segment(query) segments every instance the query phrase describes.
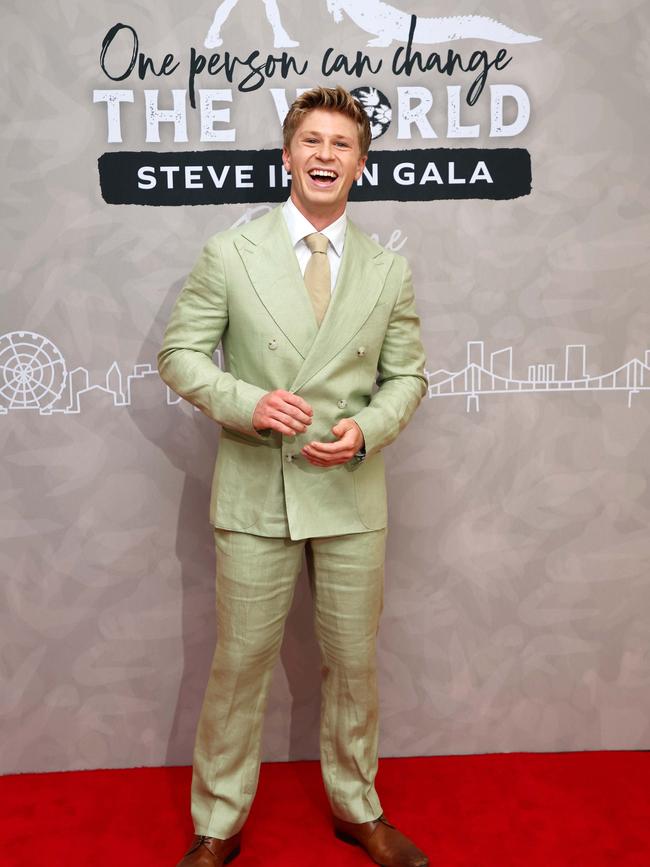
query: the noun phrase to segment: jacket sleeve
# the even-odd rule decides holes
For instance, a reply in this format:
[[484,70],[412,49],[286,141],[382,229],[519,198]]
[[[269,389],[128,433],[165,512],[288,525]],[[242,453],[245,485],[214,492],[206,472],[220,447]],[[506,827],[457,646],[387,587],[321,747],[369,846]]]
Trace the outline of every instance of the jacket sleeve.
[[369,404],[352,417],[364,434],[366,455],[369,456],[390,444],[407,424],[426,392],[429,385],[424,372],[425,356],[420,336],[420,321],[415,308],[415,302],[410,269],[404,258],[401,287],[390,318],[380,353],[378,364],[378,389],[372,396]]
[[207,243],[186,281],[174,307],[164,335],[162,348],[158,354],[158,370],[163,381],[173,390],[220,424],[256,438],[264,439],[252,426],[253,413],[258,402],[266,393],[263,389],[234,377],[213,362],[212,356],[228,326],[228,298],[222,257],[218,238],[213,237]]

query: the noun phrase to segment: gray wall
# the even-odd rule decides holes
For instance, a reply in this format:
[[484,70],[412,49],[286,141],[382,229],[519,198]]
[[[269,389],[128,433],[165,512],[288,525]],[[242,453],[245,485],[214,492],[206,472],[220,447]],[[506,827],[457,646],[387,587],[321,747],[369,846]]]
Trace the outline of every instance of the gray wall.
[[[396,46],[367,49],[386,64],[380,74],[329,79],[379,87],[393,105],[393,121],[380,147],[520,147],[532,154],[533,193],[510,201],[357,202],[349,210],[361,228],[402,249],[413,267],[432,388],[408,429],[388,451],[390,512],[386,603],[379,643],[384,755],[650,748],[650,499],[647,486],[650,420],[650,302],[648,298],[648,100],[650,15],[641,1],[436,3],[435,14],[486,14],[542,41],[507,46],[513,62],[487,82],[519,85],[529,96],[532,116],[524,131],[511,138],[489,138],[489,87],[472,109],[462,106],[463,123],[481,123],[479,139],[447,138],[446,85],[467,85],[473,74],[393,76],[388,65]],[[252,93],[233,92],[234,144],[200,144],[196,112],[189,112],[189,144],[174,143],[166,123],[160,145],[144,143],[144,88],[160,88],[162,107],[171,105],[170,88],[185,88],[189,45],[201,48],[217,4],[201,1],[189,15],[172,2],[43,4],[37,11],[8,0],[3,4],[2,241],[3,280],[0,319],[0,434],[3,458],[0,504],[2,772],[190,763],[196,721],[213,648],[214,560],[206,508],[219,428],[189,406],[175,404],[151,369],[174,298],[207,236],[265,209],[256,205],[161,207],[109,206],[101,199],[96,160],[104,151],[271,147],[279,144],[279,123],[270,87],[303,88],[322,81],[317,61],[330,44],[352,55],[370,39],[347,15],[337,24],[322,0],[305,17],[300,5],[279,1],[284,28],[299,46],[288,51],[315,61],[309,74],[270,81]],[[265,733],[266,759],[317,756],[318,660],[303,574],[275,677]],[[182,68],[169,78],[109,82],[98,66],[102,37],[117,20],[137,28],[142,50],[159,59],[168,51],[182,59]],[[223,52],[273,51],[270,27],[260,0],[241,0],[223,29]],[[430,118],[439,140],[397,140],[397,87],[425,86],[434,93]],[[122,108],[122,144],[107,144],[106,105],[93,103],[94,89],[132,88],[135,102]],[[478,40],[417,47],[424,52],[499,50],[500,44]],[[381,23],[376,3],[338,3]],[[430,2],[395,0],[401,10],[430,15]],[[203,87],[229,87],[223,80],[205,81]]]

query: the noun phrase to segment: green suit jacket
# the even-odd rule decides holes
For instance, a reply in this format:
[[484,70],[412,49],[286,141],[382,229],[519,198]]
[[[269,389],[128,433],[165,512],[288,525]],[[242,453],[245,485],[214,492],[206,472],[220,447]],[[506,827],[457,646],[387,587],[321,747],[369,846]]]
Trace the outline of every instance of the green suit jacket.
[[[382,449],[393,441],[409,420],[426,391],[425,363],[408,264],[404,258],[383,249],[348,221],[343,255],[334,295],[319,329],[280,207],[258,219],[210,238],[176,301],[158,357],[159,373],[168,386],[223,426],[212,485],[210,520],[217,527],[269,536],[289,536],[294,539],[362,532],[386,527],[386,492]],[[313,421],[304,435],[288,436],[252,428],[252,416],[257,403],[266,392],[281,388],[300,395],[313,407]],[[311,440],[333,441],[332,426],[343,417],[352,417],[363,431],[367,458],[330,468],[314,467],[299,451]],[[214,363],[211,356],[221,340],[225,371]]]

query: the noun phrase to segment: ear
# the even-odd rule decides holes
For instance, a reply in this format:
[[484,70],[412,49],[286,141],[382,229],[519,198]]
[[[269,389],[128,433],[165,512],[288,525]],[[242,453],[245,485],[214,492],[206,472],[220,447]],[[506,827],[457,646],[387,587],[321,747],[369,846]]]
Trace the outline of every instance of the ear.
[[290,159],[289,152],[287,148],[283,146],[282,151],[282,158],[284,166],[287,172],[290,172]]
[[355,180],[358,180],[361,175],[366,164],[368,155],[367,154],[359,158],[355,174]]

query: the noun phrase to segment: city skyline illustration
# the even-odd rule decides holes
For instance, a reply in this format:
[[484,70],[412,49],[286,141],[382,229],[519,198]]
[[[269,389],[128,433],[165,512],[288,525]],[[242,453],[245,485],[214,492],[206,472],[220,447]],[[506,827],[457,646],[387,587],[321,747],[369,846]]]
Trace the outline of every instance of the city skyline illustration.
[[650,349],[645,349],[644,360],[634,357],[615,369],[605,373],[593,374],[587,373],[587,344],[566,344],[564,348],[564,358],[562,378],[558,378],[558,365],[551,363],[528,363],[526,379],[513,376],[513,349],[511,345],[491,352],[487,362],[484,340],[466,341],[466,366],[453,372],[443,368],[427,373],[429,398],[440,397],[465,397],[466,412],[480,411],[480,397],[486,395],[536,393],[542,394],[567,393],[582,391],[621,391],[627,393],[627,407],[631,407],[634,395],[650,391]]
[[[101,381],[92,382],[89,370],[81,365],[68,371],[62,352],[46,337],[36,332],[16,331],[0,335],[0,415],[5,415],[11,410],[33,410],[42,415],[82,413],[85,400],[106,396],[113,407],[134,406],[134,396],[152,376],[164,396],[164,403],[170,406],[181,404],[182,399],[160,380],[156,366],[150,363],[135,363],[130,373],[124,373],[119,363],[114,359]],[[457,370],[438,369],[434,371],[425,370],[428,382],[428,398],[464,398],[466,412],[479,411],[481,398],[496,395],[573,393],[583,391],[617,391],[626,393],[628,409],[637,394],[650,391],[650,349],[646,349],[643,360],[633,357],[612,371],[595,374],[587,373],[587,344],[569,344],[565,346],[563,362],[560,366],[552,363],[529,363],[524,378],[514,375],[512,345],[487,353],[484,340],[467,341],[465,365]],[[222,357],[219,348],[213,358],[221,367]]]

